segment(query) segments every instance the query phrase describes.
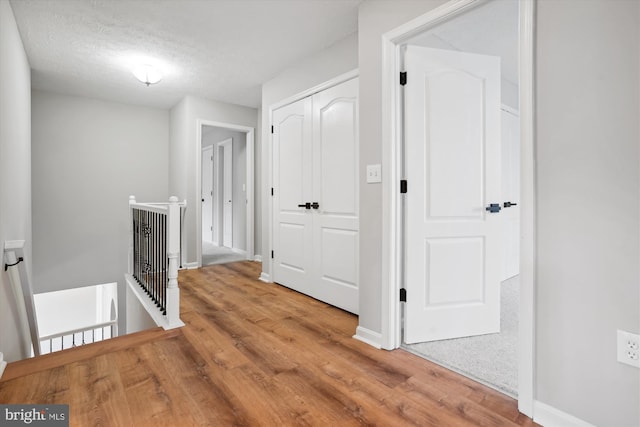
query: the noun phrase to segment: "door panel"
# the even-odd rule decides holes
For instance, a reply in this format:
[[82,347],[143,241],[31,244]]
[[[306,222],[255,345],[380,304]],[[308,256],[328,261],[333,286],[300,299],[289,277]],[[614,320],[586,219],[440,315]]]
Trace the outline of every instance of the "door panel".
[[500,325],[500,276],[501,242],[500,213],[489,213],[484,208],[491,203],[501,203],[500,156],[500,58],[443,50],[408,46],[405,55],[407,82],[404,90],[405,98],[406,174],[409,190],[406,196],[406,280],[407,298],[405,317],[405,342],[411,343],[498,332]]
[[[478,114],[478,107],[483,101],[483,80],[466,72],[445,69],[424,75],[425,97],[427,104],[425,111],[425,124],[428,128],[425,143],[428,144],[424,152],[425,160],[424,170],[430,172],[423,175],[424,187],[427,191],[427,221],[429,217],[456,218],[481,218],[483,212],[481,208],[483,199],[483,142],[484,138],[482,114]],[[452,193],[457,195],[451,198]]]
[[312,201],[312,149],[311,98],[307,98],[273,111],[273,180],[274,190],[273,203],[274,221],[273,244],[274,253],[273,266],[274,281],[303,293],[312,294],[313,285],[311,280],[312,260],[312,212],[297,205]]
[[358,80],[354,79],[313,95],[313,113],[314,181],[313,194],[320,207],[314,213],[314,240],[316,293],[319,299],[353,313],[358,313],[359,224],[358,219],[359,154],[358,135]]
[[339,285],[358,289],[358,274],[357,263],[344,261],[357,259],[358,251],[358,232],[349,230],[323,228],[322,241],[322,255],[323,265],[321,269],[323,274],[322,279],[334,282]]
[[[357,217],[358,191],[357,171],[353,168],[358,162],[357,129],[354,129],[354,123],[357,123],[357,107],[354,102],[357,98],[357,88],[349,86],[340,86],[314,97],[314,110],[316,129],[313,140],[320,152],[320,161],[318,166],[321,170],[319,188],[323,205],[322,213],[329,213]],[[349,90],[351,97],[341,96],[350,94],[341,92]]]

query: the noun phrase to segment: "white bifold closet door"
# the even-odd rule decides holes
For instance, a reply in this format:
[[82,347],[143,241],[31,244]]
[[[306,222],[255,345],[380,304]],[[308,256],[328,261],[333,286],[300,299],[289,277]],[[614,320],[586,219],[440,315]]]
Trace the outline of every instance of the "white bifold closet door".
[[274,186],[273,205],[273,277],[274,281],[320,300],[354,313],[358,312],[359,225],[358,202],[358,80],[353,79],[275,110],[273,114],[273,182]]

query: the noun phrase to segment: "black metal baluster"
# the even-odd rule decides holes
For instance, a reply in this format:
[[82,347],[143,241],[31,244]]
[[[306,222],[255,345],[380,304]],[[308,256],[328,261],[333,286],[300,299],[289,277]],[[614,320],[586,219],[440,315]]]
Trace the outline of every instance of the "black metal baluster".
[[160,257],[161,237],[160,232],[162,216],[164,216],[160,214],[156,214],[157,219],[155,232],[156,240],[156,258],[154,268],[155,266],[155,276],[157,287],[157,305],[160,309],[162,304],[161,299],[162,287],[160,275]]
[[[168,225],[167,214],[154,212],[135,208],[133,212],[133,273],[134,277],[156,305],[166,314],[168,280],[168,254],[167,250],[168,236]],[[104,340],[104,331],[101,332]]]
[[137,209],[135,209],[134,214],[134,260],[134,274],[139,283],[140,277],[140,211]]
[[137,240],[138,236],[137,223],[137,209],[133,209],[132,214],[132,227],[133,237],[132,235],[133,243],[133,261],[132,259],[133,265],[133,274],[134,278],[138,279],[138,273],[137,268],[138,264],[137,255]]
[[151,252],[151,240],[150,236],[151,228],[151,213],[147,211],[146,214],[146,225],[147,229],[145,231],[146,244],[145,263],[147,291],[148,295],[152,293],[152,289],[149,288],[150,279],[149,274],[150,270]]
[[167,275],[167,267],[168,261],[166,247],[167,249],[167,215],[163,216],[162,236],[163,240],[162,245],[162,275],[163,297],[163,314],[167,315],[166,314],[167,298],[167,292],[166,292],[168,284]]
[[157,305],[160,309],[161,305],[161,282],[159,274],[160,274],[160,248],[161,244],[160,227],[162,215],[157,213],[156,217],[157,221],[156,222],[155,236],[156,240],[156,257],[154,267],[156,283],[156,291]]
[[149,278],[150,282],[150,286],[152,295],[152,299],[155,301],[156,292],[154,279],[153,275],[154,267],[155,237],[155,213],[151,212],[150,214],[151,218],[150,231],[150,261],[149,259],[150,267],[150,274]]

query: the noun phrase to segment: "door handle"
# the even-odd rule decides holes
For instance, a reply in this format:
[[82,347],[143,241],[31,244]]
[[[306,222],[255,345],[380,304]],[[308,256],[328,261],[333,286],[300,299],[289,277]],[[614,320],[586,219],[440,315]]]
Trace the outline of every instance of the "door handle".
[[306,209],[311,209],[311,203],[309,202],[304,203],[306,204],[299,204],[298,207],[302,207]]
[[314,209],[318,209],[319,207],[319,203],[317,202],[313,202],[311,205],[312,208]]
[[491,213],[498,213],[501,209],[500,205],[496,203],[493,203],[486,207],[486,211],[490,212]]
[[503,206],[505,207],[503,208],[508,208],[513,206],[517,206],[517,203],[508,202],[504,202]]

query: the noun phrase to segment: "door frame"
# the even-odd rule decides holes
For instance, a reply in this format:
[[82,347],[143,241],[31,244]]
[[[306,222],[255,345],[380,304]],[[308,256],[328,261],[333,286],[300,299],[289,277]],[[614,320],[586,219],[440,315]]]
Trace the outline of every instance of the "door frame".
[[[402,254],[403,240],[402,201],[399,182],[402,178],[403,142],[403,99],[398,77],[403,65],[402,45],[412,37],[483,4],[487,0],[453,0],[383,35],[382,41],[382,165],[390,178],[384,182],[382,192],[382,229],[381,347],[387,349],[394,349],[401,346],[401,315],[399,295],[404,270]],[[519,97],[521,125],[521,215],[520,294],[519,309],[518,410],[529,417],[533,417],[535,358],[535,303],[536,219],[534,113],[534,22],[535,0],[518,0],[520,5],[519,56],[520,72]]]
[[[268,126],[272,126],[273,122],[273,112],[280,108],[322,91],[338,85],[354,78],[359,77],[359,69],[354,69],[304,91],[297,93],[278,102],[271,104],[268,109]],[[273,233],[274,209],[272,197],[269,196],[267,202],[267,223],[266,238],[263,247],[268,248],[262,260],[262,271],[259,280],[268,283],[273,282],[273,260],[268,254],[272,251]],[[262,156],[267,156],[266,170],[264,176],[266,175],[267,181],[263,186],[265,189],[265,195],[271,194],[269,190],[273,188],[273,133],[269,133],[269,144],[264,145]]]
[[[202,174],[201,166],[202,144],[202,126],[208,126],[217,127],[246,133],[246,240],[246,259],[250,260],[254,260],[255,254],[254,241],[254,206],[255,200],[254,189],[255,185],[254,180],[255,157],[254,152],[255,128],[236,124],[197,119],[196,124],[196,194],[200,196],[202,189],[201,190]],[[196,211],[196,234],[200,239],[196,247],[197,268],[202,267],[202,246],[201,242],[202,230],[202,204],[201,197],[197,197],[195,209]]]

